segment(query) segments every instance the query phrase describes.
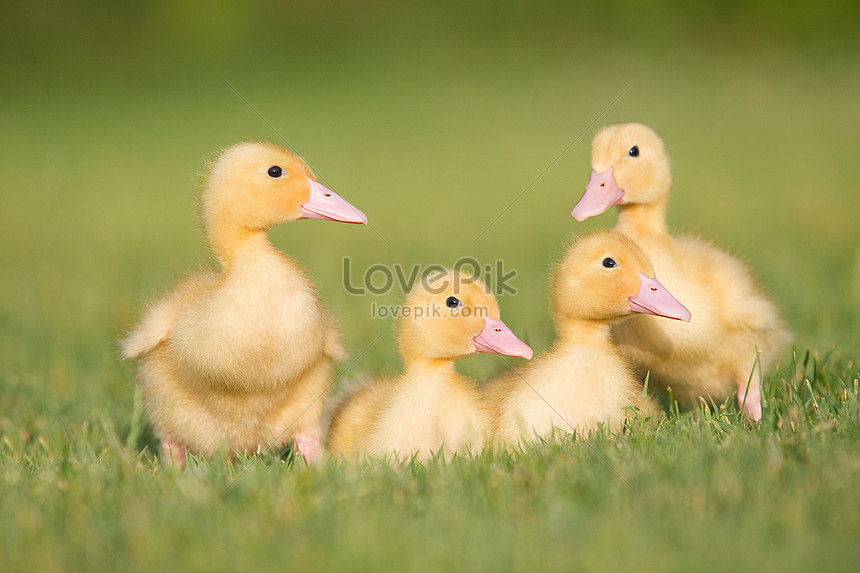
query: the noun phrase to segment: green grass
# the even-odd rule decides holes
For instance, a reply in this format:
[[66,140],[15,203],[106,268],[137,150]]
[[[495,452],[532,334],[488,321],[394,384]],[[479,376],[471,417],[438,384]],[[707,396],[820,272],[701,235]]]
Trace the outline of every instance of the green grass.
[[[851,14],[829,20],[734,6],[719,14],[678,12],[668,2],[651,15],[610,2],[600,13],[545,6],[530,13],[508,3],[497,9],[409,9],[381,3],[367,7],[197,19],[191,4],[144,18],[131,8],[113,33],[108,19],[82,17],[81,43],[70,43],[60,24],[23,18],[33,30],[7,30],[3,42],[20,42],[0,97],[0,270],[0,551],[4,571],[242,569],[543,570],[845,570],[860,559],[855,533],[860,529],[860,237],[857,201],[860,67]],[[195,177],[206,156],[237,140],[278,138],[223,82],[239,90],[338,192],[363,209],[384,241],[368,228],[303,221],[272,230],[271,239],[310,271],[355,357],[390,323],[370,317],[371,303],[394,304],[400,295],[354,297],[342,289],[341,257],[351,256],[354,270],[381,264],[450,264],[465,254],[517,270],[516,293],[499,299],[504,319],[540,353],[553,341],[546,294],[547,269],[572,235],[614,224],[614,214],[577,224],[568,216],[587,179],[590,139],[598,125],[635,119],[651,124],[665,137],[673,162],[674,194],[669,213],[671,228],[712,238],[750,263],[795,332],[796,348],[765,381],[765,419],[755,428],[741,421],[733,407],[637,422],[622,436],[597,435],[586,443],[554,442],[514,456],[483,454],[476,459],[396,468],[380,463],[304,467],[272,454],[237,461],[199,460],[180,473],[162,468],[151,452],[155,442],[136,408],[133,365],[119,361],[116,339],[134,324],[145,302],[209,259],[195,216]],[[399,370],[394,340],[389,332],[342,375],[348,379]],[[505,366],[493,355],[462,360],[461,370],[483,380]],[[584,129],[584,135],[484,235],[474,240]],[[628,84],[631,88],[591,129],[585,129]],[[669,22],[677,34],[654,33]]]

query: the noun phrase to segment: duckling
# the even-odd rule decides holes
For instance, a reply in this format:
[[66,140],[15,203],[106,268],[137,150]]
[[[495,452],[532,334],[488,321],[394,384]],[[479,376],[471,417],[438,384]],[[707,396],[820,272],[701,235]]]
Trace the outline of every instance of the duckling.
[[585,436],[603,424],[613,431],[620,428],[634,406],[654,413],[658,407],[648,398],[643,405],[643,388],[630,366],[611,342],[610,327],[637,312],[689,322],[691,313],[655,278],[654,269],[645,253],[630,239],[618,233],[600,232],[581,237],[568,247],[555,269],[550,288],[557,338],[551,350],[522,368],[492,380],[481,389],[492,413],[491,432],[496,443],[521,444],[549,438],[557,431]]
[[455,371],[454,360],[479,352],[495,353],[531,359],[532,349],[516,337],[501,320],[496,299],[478,278],[455,271],[446,271],[426,276],[414,286],[399,309],[398,340],[405,371],[395,378],[379,380],[363,386],[346,398],[333,414],[327,441],[330,450],[342,452],[346,457],[355,459],[363,455],[402,461],[414,456],[421,462],[443,449],[446,459],[482,449],[487,439],[489,415],[473,382]]
[[[636,122],[606,127],[595,135],[592,146],[592,172],[583,196],[570,213],[580,222],[618,205],[619,214],[616,230],[632,238],[648,253],[663,283],[685,301],[696,318],[688,324],[659,320],[642,315],[613,328],[613,336],[622,353],[635,363],[641,375],[650,371],[650,379],[663,388],[671,388],[682,403],[689,406],[700,400],[724,401],[736,391],[738,403],[747,418],[758,421],[761,417],[760,373],[771,369],[793,339],[776,307],[759,288],[744,263],[715,246],[693,237],[674,237],[667,232],[665,217],[671,182],[669,161],[662,140],[651,128]],[[761,362],[755,362],[759,350]]]
[[307,164],[299,156],[270,143],[240,143],[222,151],[210,166],[201,196],[201,212],[206,237],[220,269],[202,271],[188,278],[148,309],[142,320],[121,343],[124,358],[139,358],[138,378],[155,433],[161,439],[163,459],[182,465],[186,451],[209,456],[219,450],[258,452],[271,445],[279,448],[292,439],[297,453],[307,460],[318,458],[322,399],[332,378],[332,363],[345,355],[334,321],[324,308],[310,280],[298,264],[275,249],[268,239],[266,229],[284,222],[304,218],[367,224],[367,216],[348,202],[316,181]]

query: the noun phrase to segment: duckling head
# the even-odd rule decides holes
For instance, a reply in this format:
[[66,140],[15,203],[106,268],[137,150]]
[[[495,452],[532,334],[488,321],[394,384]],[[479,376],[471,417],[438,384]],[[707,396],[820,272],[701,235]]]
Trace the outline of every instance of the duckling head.
[[691,313],[656,279],[652,263],[643,250],[626,236],[615,232],[598,232],[578,238],[567,250],[556,267],[551,290],[554,313],[562,327],[567,323],[584,320],[615,321],[636,313],[650,314],[689,322]]
[[209,170],[202,195],[202,213],[207,232],[211,234],[216,226],[251,231],[262,230],[290,220],[309,218],[368,224],[366,215],[334,192],[317,182],[308,165],[296,154],[270,143],[255,142],[237,144],[223,151],[214,161]]
[[398,328],[398,336],[401,354],[406,363],[418,360],[452,360],[478,352],[486,352],[528,358],[533,357],[532,349],[514,335],[510,328],[501,321],[497,301],[484,283],[472,275],[451,270],[446,270],[425,275],[411,290],[400,309]]
[[662,140],[650,127],[639,123],[625,123],[606,127],[596,134],[592,143],[592,171],[583,195],[570,213],[578,222],[600,214],[616,205],[663,203],[667,202],[671,181],[670,165]]

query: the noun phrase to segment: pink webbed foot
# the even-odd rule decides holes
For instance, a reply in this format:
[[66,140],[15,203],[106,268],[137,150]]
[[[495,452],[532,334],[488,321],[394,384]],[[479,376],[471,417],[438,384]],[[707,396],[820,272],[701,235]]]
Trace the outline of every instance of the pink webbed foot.
[[746,384],[739,387],[738,396],[738,401],[739,407],[743,408],[743,412],[746,419],[753,421],[760,421],[762,413],[760,386],[756,383],[752,383],[747,390]]
[[184,467],[185,461],[185,449],[182,445],[164,439],[161,441],[162,457],[162,461],[165,465],[176,466],[180,468]]
[[302,434],[299,434],[294,437],[294,447],[297,454],[307,463],[313,463],[321,460],[321,450],[320,439]]

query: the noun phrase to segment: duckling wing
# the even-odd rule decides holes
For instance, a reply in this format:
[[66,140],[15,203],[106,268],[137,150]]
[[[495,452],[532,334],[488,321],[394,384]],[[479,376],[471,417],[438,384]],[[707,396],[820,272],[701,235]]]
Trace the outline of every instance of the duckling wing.
[[778,309],[758,284],[748,265],[737,257],[712,244],[690,237],[682,237],[676,240],[683,266],[705,286],[701,289],[706,304],[714,308],[717,318],[723,319],[725,331],[745,331],[757,337],[755,343],[761,345],[764,341],[762,337],[771,338],[772,333],[779,333],[772,337],[778,339],[777,346],[782,346],[782,339],[790,339]]
[[155,303],[150,305],[140,323],[120,342],[123,358],[128,359],[138,357],[153,350],[166,339],[174,328],[181,313],[188,303],[199,295],[201,291],[207,288],[215,281],[217,276],[213,273],[207,272],[197,275],[183,282],[171,293]]

